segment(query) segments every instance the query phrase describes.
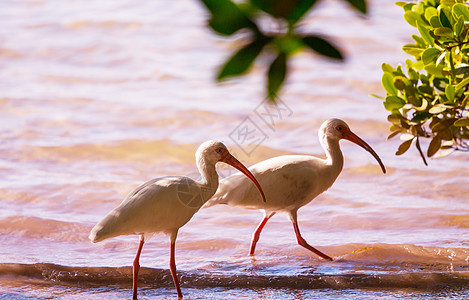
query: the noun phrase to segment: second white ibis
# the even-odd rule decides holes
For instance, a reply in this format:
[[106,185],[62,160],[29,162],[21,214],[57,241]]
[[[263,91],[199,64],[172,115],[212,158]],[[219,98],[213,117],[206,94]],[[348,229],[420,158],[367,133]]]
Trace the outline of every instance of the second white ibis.
[[138,272],[140,267],[139,260],[143,245],[154,233],[166,233],[170,239],[170,269],[177,292],[179,298],[183,298],[176,272],[175,255],[175,242],[179,228],[186,224],[200,208],[216,191],[218,187],[218,175],[215,168],[216,162],[224,162],[238,169],[254,183],[260,191],[263,201],[266,199],[263,192],[254,176],[250,173],[246,167],[230,154],[225,145],[217,141],[208,141],[200,145],[196,153],[196,162],[202,178],[199,182],[188,177],[180,176],[170,176],[153,179],[141,185],[129,194],[119,206],[110,212],[92,229],[89,237],[93,242],[97,242],[120,235],[136,234],[140,236],[140,242],[133,265],[133,299],[137,299],[137,290]]
[[253,234],[250,249],[250,255],[254,255],[256,244],[259,240],[260,234],[269,219],[277,212],[283,212],[288,215],[293,225],[298,244],[327,260],[332,260],[332,258],[308,244],[301,235],[297,220],[297,210],[305,205],[332,186],[342,169],[344,159],[338,142],[342,139],[346,139],[362,147],[373,155],[385,174],[386,170],[381,160],[374,150],[364,141],[351,131],[349,127],[344,121],[337,119],[329,119],[322,124],[318,133],[320,142],[326,154],[326,159],[303,155],[288,155],[275,157],[253,165],[250,170],[259,182],[269,201],[265,203],[260,202],[253,188],[241,174],[237,173],[221,180],[217,193],[206,203],[205,207],[217,204],[225,204],[254,209],[260,209],[264,211],[264,217]]

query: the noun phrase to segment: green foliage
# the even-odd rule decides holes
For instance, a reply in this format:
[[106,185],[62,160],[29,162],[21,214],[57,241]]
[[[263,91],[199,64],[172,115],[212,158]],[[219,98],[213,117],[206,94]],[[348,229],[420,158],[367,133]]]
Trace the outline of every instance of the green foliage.
[[[340,61],[344,59],[341,51],[324,37],[317,35],[302,35],[297,32],[297,25],[308,11],[314,7],[318,0],[247,0],[234,2],[230,0],[200,0],[206,7],[210,13],[209,26],[220,35],[232,35],[240,31],[249,32],[249,37],[244,46],[237,50],[228,59],[221,68],[217,77],[218,81],[234,76],[239,76],[247,72],[255,60],[262,52],[272,57],[267,73],[267,94],[271,102],[275,100],[288,72],[288,59],[294,54],[304,49],[309,49],[318,54]],[[260,31],[259,20],[267,16],[278,26],[280,30],[273,32]],[[343,0],[353,8],[366,14],[367,8],[365,0]]]
[[399,64],[396,69],[384,62],[382,66],[383,73],[382,84],[387,93],[386,97],[383,102],[385,109],[389,111],[388,121],[392,124],[390,128],[392,132],[388,139],[402,133],[411,139],[406,139],[398,148],[396,155],[400,155],[406,152],[414,142],[425,164],[425,155],[420,146],[420,138],[426,138],[431,139],[426,153],[426,157],[431,157],[441,150],[448,149],[469,151],[469,122],[468,115],[469,101],[469,9],[464,0],[420,0],[415,3],[400,2],[396,3],[404,9],[404,18],[411,26],[416,27],[421,36],[413,35],[414,44],[404,45],[403,50],[415,59],[406,59],[405,68]]

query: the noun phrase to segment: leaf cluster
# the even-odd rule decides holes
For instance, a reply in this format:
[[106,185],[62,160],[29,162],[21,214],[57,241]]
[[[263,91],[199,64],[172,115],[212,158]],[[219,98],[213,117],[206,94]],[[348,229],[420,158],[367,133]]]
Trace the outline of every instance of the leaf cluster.
[[[418,30],[419,35],[411,35],[415,43],[402,46],[403,50],[414,58],[405,60],[405,67],[399,65],[395,68],[386,63],[382,64],[383,75],[382,84],[387,93],[386,97],[382,98],[385,109],[389,111],[388,121],[392,124],[390,128],[392,132],[388,139],[400,134],[404,141],[397,150],[396,155],[404,154],[414,143],[426,165],[425,156],[432,157],[439,151],[440,157],[455,150],[469,150],[469,121],[468,117],[469,97],[469,10],[466,1],[458,0],[420,0],[415,3],[397,2],[404,10],[404,18],[406,22]],[[425,154],[422,149],[419,138],[427,138],[431,139]]]
[[[229,36],[243,30],[249,32],[249,37],[245,44],[231,55],[218,72],[217,80],[221,81],[230,77],[243,75],[247,72],[261,52],[266,52],[270,59],[269,67],[267,73],[267,94],[270,100],[274,101],[288,73],[288,60],[292,55],[305,48],[323,56],[338,60],[343,60],[343,56],[340,50],[324,37],[318,34],[307,35],[298,33],[297,26],[308,11],[316,6],[318,0],[249,0],[233,2],[229,0],[201,0],[210,13],[209,26],[216,32],[221,35]],[[362,13],[366,13],[367,6],[365,0],[343,0]],[[278,30],[272,31],[262,30],[260,24],[266,17],[274,24],[278,25]]]

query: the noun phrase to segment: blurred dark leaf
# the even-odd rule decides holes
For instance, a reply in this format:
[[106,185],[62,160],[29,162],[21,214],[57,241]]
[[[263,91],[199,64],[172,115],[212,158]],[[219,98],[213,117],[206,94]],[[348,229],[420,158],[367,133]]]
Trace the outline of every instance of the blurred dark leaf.
[[255,0],[251,0],[251,3],[263,11],[271,15],[276,18],[282,18],[286,20],[291,24],[295,24],[318,0]]
[[364,0],[344,0],[347,2],[353,7],[359,11],[365,14],[367,13],[367,8],[366,1]]
[[211,19],[209,20],[209,24],[212,29],[220,34],[225,35],[230,35],[234,33],[240,29],[249,27],[255,30],[253,31],[258,31],[257,26],[245,15],[243,13],[236,4],[228,0],[201,0],[203,4],[207,7],[211,14]]
[[318,36],[313,35],[302,37],[302,41],[309,47],[314,51],[320,54],[334,59],[343,60],[344,58],[340,51],[328,41]]
[[[288,20],[290,24],[295,24],[313,5],[318,1],[316,0],[300,0],[295,8],[290,14],[288,18]],[[289,2],[287,1],[283,0],[285,1],[283,2]]]
[[249,69],[253,62],[262,50],[264,46],[268,43],[269,39],[264,37],[258,37],[257,39],[242,48],[231,57],[225,64],[221,69],[217,77],[217,80],[220,81],[227,77],[239,75],[243,73]]
[[268,80],[267,87],[268,95],[271,100],[275,100],[278,90],[279,92],[280,87],[284,81],[286,76],[287,64],[287,55],[284,53],[279,53],[275,59],[270,66],[268,73]]
[[295,34],[291,34],[284,36],[274,39],[273,44],[274,44],[278,47],[279,51],[279,52],[283,52],[288,54],[292,54],[296,52],[304,46],[304,44],[300,38]]

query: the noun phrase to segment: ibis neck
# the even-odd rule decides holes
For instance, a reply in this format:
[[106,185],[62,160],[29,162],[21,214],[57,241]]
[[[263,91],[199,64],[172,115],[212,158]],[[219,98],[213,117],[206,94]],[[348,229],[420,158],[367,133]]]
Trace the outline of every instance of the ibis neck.
[[197,165],[200,173],[202,177],[199,183],[204,191],[205,191],[202,196],[204,203],[210,199],[215,193],[218,187],[219,183],[219,178],[214,164],[208,164],[204,159],[197,161]]
[[337,173],[340,173],[343,167],[343,156],[340,148],[339,141],[340,140],[332,139],[326,136],[323,136],[320,138],[321,144],[326,154],[326,160],[327,164],[331,166]]

